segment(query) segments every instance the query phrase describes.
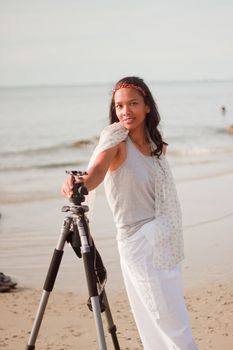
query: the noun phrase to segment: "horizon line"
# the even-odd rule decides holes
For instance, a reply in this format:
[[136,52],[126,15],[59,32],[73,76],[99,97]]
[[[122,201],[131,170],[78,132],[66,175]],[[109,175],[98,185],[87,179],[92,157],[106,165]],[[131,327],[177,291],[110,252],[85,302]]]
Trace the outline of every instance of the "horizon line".
[[[33,84],[17,85],[19,84],[13,85],[0,85],[0,89],[4,89],[31,88],[49,88],[70,87],[92,86],[114,85],[114,83],[110,81],[107,81],[103,82],[82,82],[60,83],[49,83]],[[201,78],[197,79],[187,79],[175,80],[177,79],[171,80],[148,80],[149,84],[159,84],[184,83],[195,83],[214,82],[212,83],[219,82],[233,82],[233,78],[227,78],[229,79],[221,78]]]

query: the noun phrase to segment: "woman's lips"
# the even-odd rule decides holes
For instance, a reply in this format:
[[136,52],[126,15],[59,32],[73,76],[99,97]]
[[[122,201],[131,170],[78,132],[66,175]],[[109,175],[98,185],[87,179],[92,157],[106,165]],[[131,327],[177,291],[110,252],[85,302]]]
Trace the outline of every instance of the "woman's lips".
[[127,117],[129,118],[125,118],[123,121],[124,123],[129,124],[133,122],[135,118],[131,117]]

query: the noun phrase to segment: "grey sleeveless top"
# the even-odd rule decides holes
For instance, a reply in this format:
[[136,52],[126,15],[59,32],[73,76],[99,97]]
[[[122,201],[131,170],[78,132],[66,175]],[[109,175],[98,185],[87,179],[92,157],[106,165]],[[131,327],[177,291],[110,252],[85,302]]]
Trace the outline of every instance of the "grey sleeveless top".
[[154,182],[155,166],[153,157],[144,155],[138,150],[129,137],[126,139],[127,157],[123,164],[115,171],[108,172],[105,178],[105,190],[108,201],[112,211],[117,230],[117,239],[122,239],[135,233],[144,224],[154,219],[155,215],[155,189]]
[[[154,247],[154,266],[159,269],[168,269],[172,268],[184,258],[183,246],[182,223],[182,219],[180,207],[172,174],[166,158],[162,155],[158,158],[155,156],[146,156],[141,153],[133,143],[129,137],[125,139],[127,151],[127,155],[126,159],[118,169],[107,173],[104,180],[106,196],[113,214],[114,221],[117,229],[117,240],[124,239],[132,235],[141,228],[145,231],[144,234]],[[148,225],[143,225],[151,221],[152,232],[146,233]]]

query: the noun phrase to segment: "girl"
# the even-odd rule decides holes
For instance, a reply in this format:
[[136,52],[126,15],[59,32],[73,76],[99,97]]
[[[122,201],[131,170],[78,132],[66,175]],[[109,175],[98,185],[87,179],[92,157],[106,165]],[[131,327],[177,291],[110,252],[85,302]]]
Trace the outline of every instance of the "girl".
[[[110,125],[105,128],[101,134],[99,143],[94,152],[86,175],[77,181],[83,181],[89,191],[94,189],[104,180],[106,194],[117,229],[117,238],[122,272],[128,297],[143,346],[145,350],[167,350],[171,349],[182,350],[198,350],[191,332],[191,330],[183,296],[180,263],[183,258],[183,246],[181,212],[172,175],[165,157],[167,144],[163,140],[158,128],[160,117],[155,102],[149,89],[142,79],[135,77],[127,77],[122,79],[116,84],[112,94],[109,117]],[[72,196],[73,178],[69,177],[62,186],[62,192],[68,197]]]

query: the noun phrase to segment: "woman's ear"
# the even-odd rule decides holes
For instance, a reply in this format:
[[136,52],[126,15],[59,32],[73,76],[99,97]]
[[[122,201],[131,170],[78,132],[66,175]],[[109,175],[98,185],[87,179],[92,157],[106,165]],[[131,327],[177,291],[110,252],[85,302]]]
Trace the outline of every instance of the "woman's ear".
[[151,110],[149,105],[146,105],[146,112],[147,114],[150,113]]

